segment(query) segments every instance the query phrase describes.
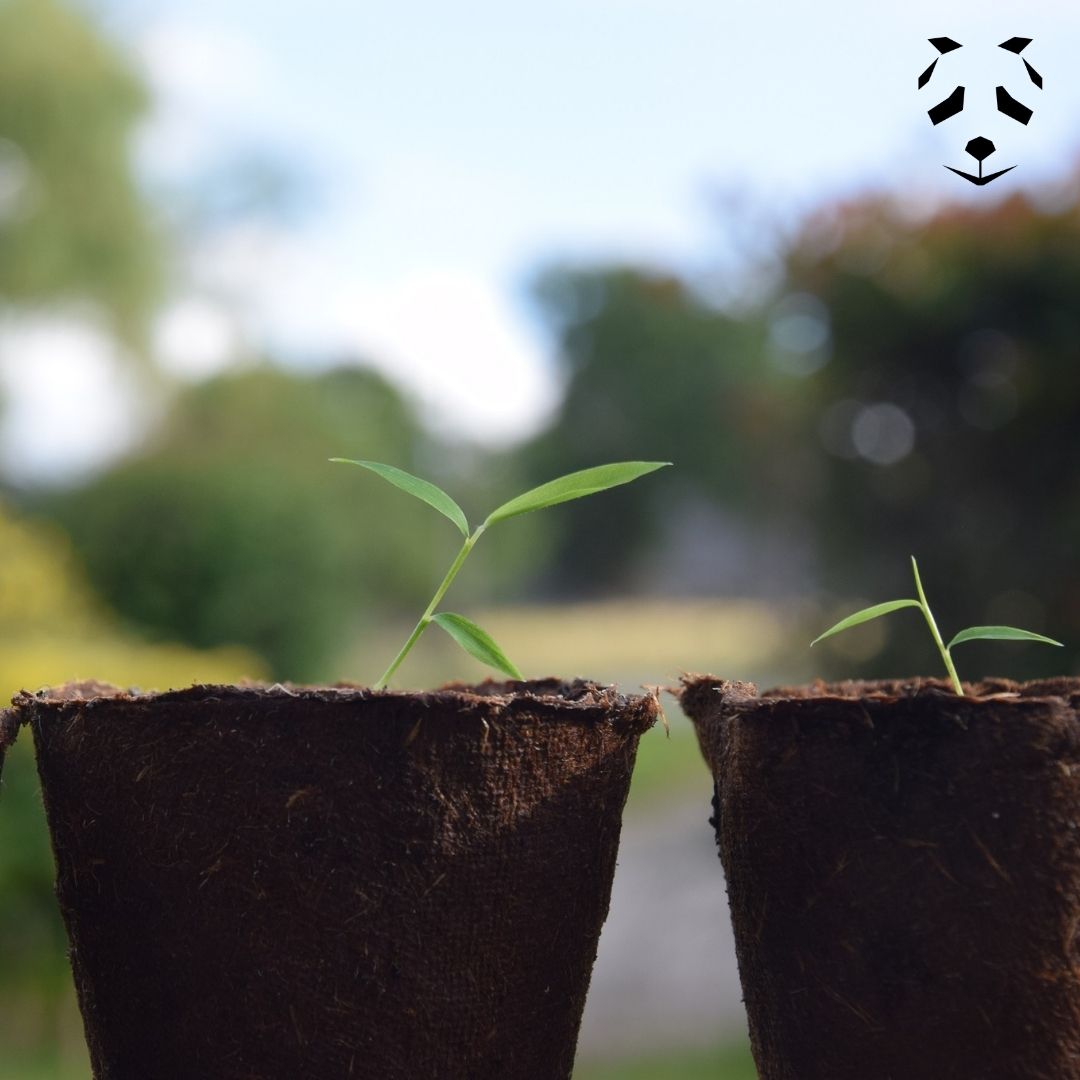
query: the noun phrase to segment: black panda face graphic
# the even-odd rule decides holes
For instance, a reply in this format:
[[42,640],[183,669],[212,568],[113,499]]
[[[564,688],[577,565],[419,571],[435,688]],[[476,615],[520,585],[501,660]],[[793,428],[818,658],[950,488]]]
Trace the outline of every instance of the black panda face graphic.
[[[1031,43],[1031,38],[1013,37],[996,47],[1016,57],[998,86],[978,89],[972,86],[955,84],[944,97],[934,96],[935,103],[928,110],[928,116],[934,126],[951,121],[952,127],[962,127],[957,118],[976,111],[972,106],[977,105],[982,112],[981,123],[987,123],[986,110],[993,103],[995,117],[1009,124],[1026,126],[1034,114],[1028,103],[1031,87],[1043,89],[1043,77],[1021,54]],[[995,144],[983,131],[976,128],[973,134],[969,128],[964,150],[978,163],[978,175],[947,165],[949,170],[979,186],[985,185],[1017,167],[1013,165],[984,175],[984,161],[997,151]],[[918,87],[920,91],[927,87],[938,68],[940,58],[964,47],[947,36],[928,39],[940,55],[918,76]],[[938,88],[949,87],[945,77],[950,68],[950,61],[943,61],[942,70],[935,82]],[[1014,96],[1004,83],[1007,78],[1018,96]],[[1011,73],[1015,67],[1015,80]]]

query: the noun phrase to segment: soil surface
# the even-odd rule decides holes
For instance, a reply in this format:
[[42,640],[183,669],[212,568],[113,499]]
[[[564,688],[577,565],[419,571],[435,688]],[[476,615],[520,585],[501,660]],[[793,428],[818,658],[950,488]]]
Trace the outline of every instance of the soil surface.
[[696,676],[685,680],[682,697],[716,781],[714,826],[724,867],[755,1059],[763,1080],[1080,1080],[1080,679],[1061,679],[1020,685],[1001,680],[984,681],[959,698],[938,680],[817,684],[758,693],[752,685]]
[[146,696],[85,683],[16,699],[15,720],[31,724],[58,868],[57,893],[71,939],[73,966],[97,1080],[255,1080],[377,1078],[558,1080],[570,1076],[577,1032],[614,870],[621,819],[638,739],[657,717],[656,702],[587,684],[546,682],[483,685],[413,695],[351,688],[207,687]]

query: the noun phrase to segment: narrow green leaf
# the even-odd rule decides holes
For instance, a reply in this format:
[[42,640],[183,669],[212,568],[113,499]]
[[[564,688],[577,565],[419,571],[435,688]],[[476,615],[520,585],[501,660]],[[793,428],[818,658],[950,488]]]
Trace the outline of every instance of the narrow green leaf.
[[331,462],[357,465],[375,473],[395,486],[428,504],[452,521],[466,538],[470,535],[469,525],[464,513],[455,501],[437,486],[431,483],[395,467],[375,462],[340,458],[331,458]]
[[824,639],[849,628],[856,626],[899,609],[911,607],[920,608],[920,603],[915,599],[903,599],[886,602],[863,609],[843,619],[822,634],[811,642],[811,647]]
[[1038,642],[1056,646],[1063,647],[1063,643],[1036,633],[1016,628],[1005,626],[975,626],[963,630],[957,633],[946,647],[950,649],[957,644],[974,640],[996,640],[1029,641]]
[[541,485],[505,503],[492,512],[485,521],[485,527],[514,516],[541,509],[601,492],[614,487],[628,483],[642,476],[671,464],[670,462],[636,462],[632,461],[601,465],[572,473]]
[[483,629],[460,614],[442,612],[433,616],[432,620],[451,636],[466,652],[483,663],[517,680],[523,679],[522,675],[494,641]]
[[929,611],[929,608],[924,591],[918,566],[914,554],[910,558],[912,566],[913,574],[917,589],[918,598],[925,611]]

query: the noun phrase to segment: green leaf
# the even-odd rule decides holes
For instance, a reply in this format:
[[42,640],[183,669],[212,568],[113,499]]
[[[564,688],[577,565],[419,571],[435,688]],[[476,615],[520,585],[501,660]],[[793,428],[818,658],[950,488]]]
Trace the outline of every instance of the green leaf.
[[620,462],[593,467],[566,475],[535,488],[505,503],[492,512],[485,521],[485,527],[508,518],[548,507],[601,492],[626,483],[671,464],[670,462]]
[[910,558],[912,566],[913,574],[917,589],[918,599],[925,610],[929,610],[917,562],[913,554]]
[[460,614],[442,612],[433,616],[432,620],[451,636],[466,652],[483,663],[517,680],[522,680],[523,676],[489,635],[477,625]]
[[357,465],[375,473],[395,486],[428,504],[452,521],[467,539],[470,534],[469,526],[464,513],[455,501],[437,486],[431,483],[395,467],[370,461],[332,458],[331,462]]
[[957,633],[946,647],[950,649],[957,644],[974,640],[996,640],[1029,641],[1038,642],[1056,646],[1063,647],[1063,643],[1036,633],[1016,628],[1005,626],[975,626],[963,630]]
[[843,619],[811,642],[811,647],[821,641],[839,632],[900,609],[911,607],[921,608],[919,601],[912,599],[903,599],[886,602],[863,609]]

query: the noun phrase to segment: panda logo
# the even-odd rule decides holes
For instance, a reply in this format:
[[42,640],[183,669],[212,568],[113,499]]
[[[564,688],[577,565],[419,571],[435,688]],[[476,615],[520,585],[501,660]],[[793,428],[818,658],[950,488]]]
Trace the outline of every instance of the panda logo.
[[[969,136],[964,149],[978,164],[977,175],[946,164],[946,168],[976,185],[986,185],[1013,169],[1015,164],[984,175],[983,162],[997,151],[995,143],[986,133],[991,125],[996,138],[1007,142],[1016,124],[1026,126],[1033,115],[1033,109],[1005,88],[1008,80],[1018,94],[1026,98],[1027,92],[1017,87],[1014,80],[1023,76],[1024,70],[1031,85],[1041,90],[1043,86],[1043,77],[1021,54],[1032,43],[1030,38],[1012,37],[996,47],[1017,59],[1007,58],[994,51],[1008,66],[990,81],[1000,81],[991,94],[990,89],[969,91],[968,86],[960,84],[928,109],[928,116],[934,126],[964,115],[970,117],[965,134]],[[940,55],[918,76],[918,90],[922,90],[929,84],[941,57],[964,47],[947,36],[928,39]],[[955,58],[943,68],[955,71]],[[1010,126],[998,132],[997,121]],[[981,81],[986,76],[981,70],[977,77]],[[1023,61],[1023,69],[1016,63],[1016,59]],[[939,76],[937,85],[944,83],[944,79]],[[995,106],[991,113],[991,100]]]

